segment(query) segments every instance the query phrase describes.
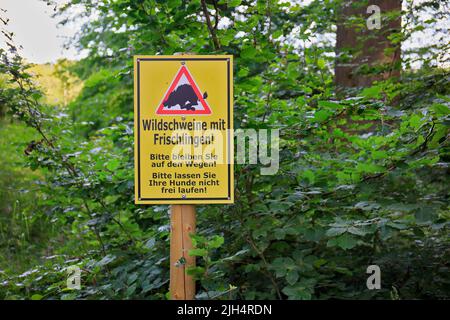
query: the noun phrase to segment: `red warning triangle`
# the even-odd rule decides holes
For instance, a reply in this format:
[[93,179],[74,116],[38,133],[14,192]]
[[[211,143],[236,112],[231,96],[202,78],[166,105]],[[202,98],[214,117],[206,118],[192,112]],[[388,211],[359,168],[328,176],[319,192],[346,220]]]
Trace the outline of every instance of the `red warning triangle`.
[[156,111],[156,114],[163,115],[204,115],[212,113],[210,108],[206,100],[207,96],[206,92],[202,94],[189,71],[185,65],[182,65],[160,103]]

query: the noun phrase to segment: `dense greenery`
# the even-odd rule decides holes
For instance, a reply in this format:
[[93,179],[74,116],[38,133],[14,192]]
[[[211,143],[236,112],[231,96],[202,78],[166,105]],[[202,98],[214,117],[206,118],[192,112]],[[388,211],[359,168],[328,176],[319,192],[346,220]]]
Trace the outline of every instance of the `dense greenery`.
[[[134,206],[133,147],[133,99],[132,56],[136,54],[173,54],[177,52],[235,55],[235,125],[241,128],[279,128],[281,134],[280,169],[275,176],[261,176],[259,165],[236,165],[236,204],[198,206],[198,234],[194,237],[198,267],[190,271],[198,278],[198,298],[271,299],[382,298],[387,299],[450,298],[449,263],[449,127],[450,97],[447,42],[403,50],[403,77],[374,83],[371,87],[356,89],[350,94],[336,93],[333,77],[334,45],[330,38],[333,34],[341,1],[313,1],[308,5],[290,4],[286,1],[240,1],[72,0],[57,12],[64,19],[79,19],[72,9],[78,6],[90,18],[74,43],[89,52],[88,57],[74,64],[66,64],[59,72],[67,79],[81,78],[84,88],[69,104],[48,102],[10,40],[9,50],[1,51],[0,109],[8,114],[1,124],[0,167],[0,299],[118,299],[125,298],[168,299],[168,275],[169,225],[168,206]],[[391,37],[407,43],[417,33],[429,28],[434,34],[436,20],[448,18],[448,1],[406,1],[404,29]],[[366,289],[366,267],[372,264],[380,265],[382,272],[382,289],[370,291]],[[66,267],[76,264],[82,268],[82,291],[66,289]],[[431,12],[433,18],[425,21],[419,17]],[[205,5],[211,22],[210,27],[205,21]]]

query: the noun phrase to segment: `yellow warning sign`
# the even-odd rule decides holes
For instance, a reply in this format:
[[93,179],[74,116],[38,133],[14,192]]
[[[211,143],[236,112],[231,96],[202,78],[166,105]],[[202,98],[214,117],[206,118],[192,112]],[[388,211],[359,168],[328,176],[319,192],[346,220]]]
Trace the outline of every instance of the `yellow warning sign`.
[[202,56],[196,55],[184,55],[180,56],[135,56],[134,64],[135,156],[135,204],[163,204],[234,203],[233,139],[233,63],[232,56],[226,55]]

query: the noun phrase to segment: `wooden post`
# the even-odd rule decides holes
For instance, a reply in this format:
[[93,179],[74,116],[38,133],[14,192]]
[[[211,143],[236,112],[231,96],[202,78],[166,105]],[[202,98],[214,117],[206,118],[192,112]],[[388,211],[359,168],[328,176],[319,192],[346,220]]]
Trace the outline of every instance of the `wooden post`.
[[[170,294],[172,300],[193,300],[195,297],[195,282],[193,278],[186,274],[186,267],[195,266],[195,257],[191,257],[188,253],[193,247],[189,234],[195,233],[196,227],[196,214],[195,205],[171,205],[171,222],[170,255]],[[192,53],[186,53],[178,52],[173,55],[179,55],[194,54]]]
[[171,205],[171,223],[170,246],[170,294],[172,300],[193,300],[195,297],[195,282],[193,278],[185,273],[188,266],[195,266],[195,257],[191,257],[188,253],[192,248],[192,242],[189,234],[195,233],[196,223],[196,214],[195,205]]

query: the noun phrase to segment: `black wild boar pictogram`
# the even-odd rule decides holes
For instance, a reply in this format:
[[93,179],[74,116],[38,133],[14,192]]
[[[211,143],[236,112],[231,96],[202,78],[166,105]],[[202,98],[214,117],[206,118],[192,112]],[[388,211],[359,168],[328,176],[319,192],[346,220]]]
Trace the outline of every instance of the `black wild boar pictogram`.
[[[199,99],[190,84],[183,84],[170,93],[170,94],[166,101],[163,102],[164,107],[171,108],[179,105],[181,109],[194,110],[196,109],[192,106],[200,104]],[[207,91],[203,95],[203,99],[207,99]]]

